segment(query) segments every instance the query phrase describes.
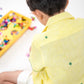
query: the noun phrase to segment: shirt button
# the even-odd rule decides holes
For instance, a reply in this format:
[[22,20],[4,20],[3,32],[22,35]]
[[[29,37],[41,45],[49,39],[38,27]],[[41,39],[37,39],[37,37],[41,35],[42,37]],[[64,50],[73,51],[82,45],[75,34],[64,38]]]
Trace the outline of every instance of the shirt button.
[[69,65],[72,65],[71,61],[70,63],[69,61]]
[[48,37],[49,36],[45,36],[46,40]]

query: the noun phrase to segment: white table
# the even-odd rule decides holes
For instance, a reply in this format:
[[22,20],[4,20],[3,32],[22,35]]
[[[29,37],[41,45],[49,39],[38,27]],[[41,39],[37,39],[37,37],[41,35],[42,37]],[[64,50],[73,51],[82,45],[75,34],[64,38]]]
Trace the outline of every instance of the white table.
[[[29,52],[29,48],[30,48],[33,36],[38,33],[41,33],[42,29],[43,31],[44,26],[39,23],[37,19],[34,19],[36,20],[32,22],[32,26],[37,26],[37,29],[33,30],[34,31],[28,30],[26,31],[21,38],[17,41],[16,42],[13,46],[9,49],[8,50],[1,58],[0,56],[0,72],[7,71],[18,70],[27,69],[31,69],[31,67],[27,56],[25,55]],[[19,13],[24,15],[28,17],[29,17],[33,16],[27,6],[25,0],[0,0],[0,7],[4,9],[2,10],[0,10],[0,14],[4,15],[10,11],[11,10],[12,10]]]
[[[21,38],[7,51],[0,59],[0,72],[7,71],[17,70],[26,69],[30,69],[31,71],[31,67],[30,64],[28,60],[28,57],[26,55],[29,51],[29,49],[31,45],[32,39],[35,34],[39,33],[43,30],[44,26],[40,24],[37,20],[37,18],[33,23],[33,27],[34,25],[37,26],[37,29],[33,31],[27,30]],[[0,0],[0,7],[4,8],[2,9],[4,10],[0,10],[0,14],[4,15],[11,10],[15,11],[24,15],[28,17],[32,16],[31,15],[30,11],[27,6],[25,1],[27,0]],[[67,11],[69,11],[73,16],[78,17],[84,17],[84,12],[83,8],[84,8],[83,4],[84,2],[83,3],[84,0],[70,0],[70,3],[67,9]],[[74,4],[75,2],[75,6]]]

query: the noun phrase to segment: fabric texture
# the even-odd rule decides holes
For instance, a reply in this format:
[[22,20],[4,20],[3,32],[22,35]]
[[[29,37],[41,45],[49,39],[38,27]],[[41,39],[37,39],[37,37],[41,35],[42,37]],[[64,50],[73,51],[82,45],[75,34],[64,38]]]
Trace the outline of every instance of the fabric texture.
[[76,19],[70,14],[68,12],[64,12],[49,18],[47,25],[46,26],[46,27],[42,33],[35,36],[32,43],[30,57],[29,59],[31,63],[33,71],[33,78],[34,84],[84,84],[84,19],[79,19],[81,18]]
[[19,75],[17,80],[17,84],[33,84],[32,76],[32,72],[28,70],[24,70],[24,71],[19,74],[21,75]]

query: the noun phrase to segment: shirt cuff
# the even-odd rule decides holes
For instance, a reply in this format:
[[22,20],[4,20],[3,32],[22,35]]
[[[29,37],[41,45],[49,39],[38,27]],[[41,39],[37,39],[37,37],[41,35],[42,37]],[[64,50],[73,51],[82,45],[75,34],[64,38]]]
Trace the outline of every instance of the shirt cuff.
[[21,72],[17,79],[17,84],[33,84],[32,76],[32,72],[27,70],[22,72]]

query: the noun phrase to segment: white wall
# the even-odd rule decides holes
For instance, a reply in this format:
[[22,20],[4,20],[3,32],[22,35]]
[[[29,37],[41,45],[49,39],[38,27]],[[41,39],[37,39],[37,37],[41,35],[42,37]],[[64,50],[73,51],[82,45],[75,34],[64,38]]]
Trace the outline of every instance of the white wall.
[[[13,10],[20,13],[26,15],[24,16],[28,16],[30,11],[29,10],[26,3],[26,0],[0,0],[0,7],[4,8],[3,9],[2,13],[3,11],[3,14],[6,14],[8,11]],[[69,0],[69,4],[67,10],[68,11],[74,16],[76,17],[80,17],[84,18],[84,0]],[[1,10],[0,13],[1,15]]]
[[65,10],[71,13],[71,14],[77,18],[77,17],[84,18],[84,0],[69,0],[69,4],[67,10]]

